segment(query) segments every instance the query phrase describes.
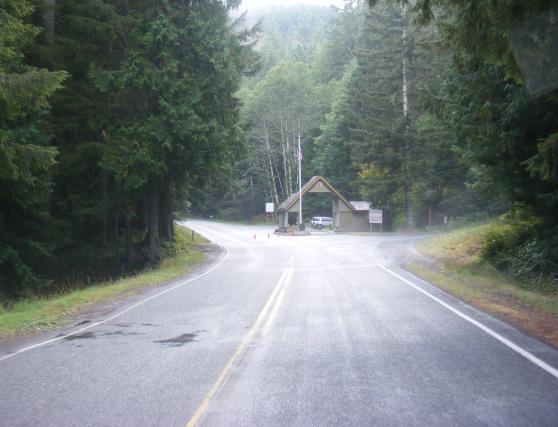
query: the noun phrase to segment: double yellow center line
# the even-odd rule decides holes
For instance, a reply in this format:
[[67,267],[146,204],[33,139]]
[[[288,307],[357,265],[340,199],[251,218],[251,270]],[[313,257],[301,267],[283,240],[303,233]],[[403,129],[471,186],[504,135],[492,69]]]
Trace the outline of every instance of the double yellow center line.
[[277,284],[265,304],[254,323],[244,337],[212,386],[204,399],[185,427],[192,427],[196,425],[205,414],[209,406],[211,400],[222,386],[230,371],[236,361],[242,354],[248,344],[257,332],[261,329],[261,333],[266,335],[276,315],[284,294],[285,285],[291,280],[293,272],[292,268],[286,268],[283,272]]

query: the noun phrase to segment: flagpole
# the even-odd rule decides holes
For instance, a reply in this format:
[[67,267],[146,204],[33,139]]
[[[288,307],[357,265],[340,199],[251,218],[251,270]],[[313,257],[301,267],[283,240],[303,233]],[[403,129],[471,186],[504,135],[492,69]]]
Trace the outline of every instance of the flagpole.
[[299,132],[298,137],[298,151],[297,156],[298,160],[299,190],[299,228],[301,228],[303,223],[302,220],[302,194],[301,173],[301,162],[302,158],[301,145],[301,136]]

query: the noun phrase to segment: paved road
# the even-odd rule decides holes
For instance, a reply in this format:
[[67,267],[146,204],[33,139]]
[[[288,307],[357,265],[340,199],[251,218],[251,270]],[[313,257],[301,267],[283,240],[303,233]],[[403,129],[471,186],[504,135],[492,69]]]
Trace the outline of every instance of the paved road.
[[523,425],[558,425],[558,352],[418,280],[396,267],[410,239],[402,236],[356,236],[325,233],[306,237],[268,237],[269,227],[248,227],[193,221],[187,224],[225,248],[196,278],[184,279],[134,298],[117,307],[116,311],[90,315],[81,325],[22,344],[0,346],[0,426],[64,426],[113,425],[124,426],[247,425],[267,426],[300,425]]

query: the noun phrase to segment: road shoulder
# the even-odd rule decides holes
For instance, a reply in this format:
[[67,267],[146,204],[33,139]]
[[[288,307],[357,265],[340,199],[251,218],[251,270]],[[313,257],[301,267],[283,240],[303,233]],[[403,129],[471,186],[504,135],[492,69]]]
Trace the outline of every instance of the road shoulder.
[[423,280],[464,301],[474,307],[512,325],[523,332],[553,347],[558,349],[558,316],[555,312],[556,295],[547,295],[521,288],[498,273],[487,268],[478,265],[470,266],[435,257],[432,253],[425,253],[419,243],[413,252],[412,256],[408,257],[401,263],[401,267]]
[[56,324],[41,330],[32,330],[12,335],[0,335],[0,356],[12,353],[18,349],[74,333],[90,325],[96,324],[127,310],[136,305],[161,293],[176,287],[187,281],[191,281],[205,274],[219,264],[225,255],[225,249],[217,245],[211,243],[198,247],[203,256],[203,261],[190,266],[187,273],[158,283],[151,283],[117,294],[113,297],[89,305],[75,313],[64,317]]

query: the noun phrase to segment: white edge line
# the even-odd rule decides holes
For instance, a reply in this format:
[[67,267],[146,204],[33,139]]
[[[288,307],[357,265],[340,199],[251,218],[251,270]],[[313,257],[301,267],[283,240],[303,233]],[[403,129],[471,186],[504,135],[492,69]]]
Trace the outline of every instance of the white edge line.
[[472,324],[499,341],[528,360],[556,378],[558,378],[558,370],[531,353],[499,334],[493,330],[451,306],[435,296],[384,266],[380,264],[376,264],[382,269],[430,298],[465,320]]
[[224,254],[219,262],[208,270],[194,277],[179,283],[139,302],[101,321],[95,322],[77,330],[66,334],[61,335],[51,339],[23,348],[0,357],[0,362],[11,358],[22,353],[56,342],[81,333],[87,330],[105,323],[117,318],[130,311],[150,301],[199,279],[209,274],[222,265],[229,255],[229,251],[225,247],[221,247],[225,250]]

